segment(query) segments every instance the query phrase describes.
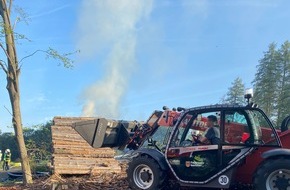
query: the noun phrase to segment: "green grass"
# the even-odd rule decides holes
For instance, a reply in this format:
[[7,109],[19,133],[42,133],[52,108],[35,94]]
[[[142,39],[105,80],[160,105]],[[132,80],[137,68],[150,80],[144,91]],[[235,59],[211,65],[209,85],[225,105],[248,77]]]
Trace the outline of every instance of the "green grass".
[[[10,162],[10,167],[21,167],[21,163],[19,162]],[[3,162],[1,162],[1,167],[3,164]]]
[[30,161],[30,164],[32,173],[37,172],[51,172],[51,168],[49,166],[50,161],[44,160],[39,162]]

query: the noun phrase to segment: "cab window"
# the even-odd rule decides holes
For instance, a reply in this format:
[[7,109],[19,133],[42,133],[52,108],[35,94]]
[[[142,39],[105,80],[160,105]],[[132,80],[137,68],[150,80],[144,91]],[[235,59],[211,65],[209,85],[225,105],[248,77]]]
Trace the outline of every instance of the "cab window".
[[275,135],[270,123],[269,122],[262,113],[258,110],[250,110],[246,112],[248,112],[249,118],[251,122],[253,127],[254,141],[255,144],[277,145],[279,144],[275,138]]
[[[193,135],[198,136],[205,136],[205,133],[206,135],[208,129],[207,124],[207,117],[210,116],[214,116],[216,117],[218,121],[217,120],[218,125],[214,127],[218,130],[217,134],[219,137],[219,127],[218,127],[220,123],[220,113],[218,112],[206,112],[194,113],[194,114],[189,112],[188,114],[184,116],[181,122],[179,123],[177,132],[175,134],[175,138],[173,141],[175,146],[187,146],[200,145],[195,143],[193,139]],[[209,142],[205,142],[205,144],[211,144],[210,141]]]
[[251,134],[250,136],[249,126],[246,117],[246,112],[240,111],[236,110],[238,111],[226,111],[225,114],[225,136],[224,134],[225,139],[225,143],[234,144],[243,144],[247,142],[249,142]]

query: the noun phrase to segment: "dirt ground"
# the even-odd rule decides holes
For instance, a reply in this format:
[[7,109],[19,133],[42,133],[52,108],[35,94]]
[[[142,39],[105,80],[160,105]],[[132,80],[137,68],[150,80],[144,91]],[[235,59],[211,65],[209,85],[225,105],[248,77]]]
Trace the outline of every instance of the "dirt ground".
[[[16,185],[14,184],[9,184],[7,183],[6,185],[7,178],[8,180],[8,175],[6,171],[3,171],[1,168],[0,173],[0,182],[4,185],[6,186],[4,187],[0,187],[0,190],[16,190],[20,189],[17,187],[13,187]],[[12,168],[11,171],[17,171],[20,169],[18,168]]]
[[[0,186],[0,190],[131,190],[128,185],[127,176],[125,171],[125,167],[122,167],[122,173],[104,173],[93,176],[87,175],[71,176],[73,175],[67,176],[61,176],[57,174],[54,174],[50,176],[34,179],[34,183],[30,185],[26,186],[22,185],[21,180],[11,181],[7,180],[8,176],[6,172],[0,170],[0,179],[2,182],[3,186]],[[239,186],[230,189],[233,190],[246,190],[246,189],[250,190],[252,188],[245,186]],[[182,190],[188,190],[188,188],[182,188]],[[200,187],[196,189],[201,189]]]
[[4,187],[0,187],[0,190],[41,190],[39,189],[48,190],[116,190],[120,189],[125,190],[129,190],[128,184],[126,178],[126,174],[122,173],[122,174],[107,173],[109,174],[102,174],[94,176],[85,175],[79,176],[60,176],[55,174],[49,177],[45,177],[37,179],[34,179],[34,183],[25,187],[21,184],[15,184],[12,186],[8,184]]
[[[130,190],[126,177],[127,177],[125,171],[126,167],[122,166],[122,173],[102,173],[94,176],[88,175],[81,175],[75,176],[71,175],[61,176],[57,174],[52,174],[54,175],[34,179],[34,183],[25,187],[22,183],[22,179],[18,179],[14,180],[9,179],[7,172],[0,169],[0,180],[1,184],[0,186],[0,190],[99,190],[97,189],[104,190],[116,190],[120,189],[125,190]],[[22,168],[12,168],[8,171],[13,172],[20,172]]]
[[[49,177],[37,179],[34,180],[34,184],[28,186],[24,186],[20,184],[14,184],[13,186],[9,185],[0,188],[0,190],[131,190],[128,185],[125,173],[119,174],[109,173],[107,174],[102,174],[95,176],[64,176],[60,177],[59,175],[53,175]],[[251,190],[251,188],[245,186],[241,187],[230,188],[232,190]],[[183,188],[179,190],[188,190],[191,188]],[[197,188],[195,189],[201,190],[201,188]],[[202,190],[209,190],[208,188]],[[215,189],[210,189],[213,190]]]

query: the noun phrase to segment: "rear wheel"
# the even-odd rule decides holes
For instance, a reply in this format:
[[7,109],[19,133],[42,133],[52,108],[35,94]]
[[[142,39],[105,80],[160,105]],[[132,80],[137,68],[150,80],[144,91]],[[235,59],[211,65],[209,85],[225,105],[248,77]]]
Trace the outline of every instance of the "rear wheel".
[[162,189],[164,185],[166,179],[166,175],[165,171],[162,170],[157,162],[153,159],[147,156],[141,156],[136,158],[135,158],[130,162],[128,166],[127,173],[129,184],[129,186],[133,189],[138,189],[153,190]]
[[254,181],[254,183],[255,189],[260,190],[290,190],[290,159],[284,158],[280,158],[278,159],[272,159],[268,160],[262,165],[260,167],[255,174]]

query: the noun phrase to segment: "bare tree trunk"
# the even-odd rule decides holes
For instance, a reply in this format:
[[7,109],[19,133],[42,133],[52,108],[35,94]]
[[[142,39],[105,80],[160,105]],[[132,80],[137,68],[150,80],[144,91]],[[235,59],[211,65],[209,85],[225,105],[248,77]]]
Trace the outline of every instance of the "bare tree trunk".
[[[22,125],[22,121],[20,107],[20,102],[19,79],[19,73],[20,71],[18,63],[13,32],[11,25],[10,18],[10,14],[7,8],[6,0],[0,0],[0,13],[3,20],[4,34],[5,32],[6,50],[1,43],[1,47],[6,54],[8,62],[7,79],[7,89],[9,94],[12,110],[13,116],[12,121],[16,137],[21,158],[22,170],[24,174],[23,180],[24,184],[32,183],[32,178],[29,161],[23,135]],[[11,0],[9,4],[11,6]]]
[[25,184],[32,183],[32,178],[29,161],[23,135],[22,125],[22,121],[20,107],[20,96],[18,82],[18,77],[14,82],[13,80],[12,82],[10,78],[7,78],[7,89],[9,93],[10,101],[11,103],[13,116],[12,121],[15,132],[16,137],[20,154],[22,167],[22,172],[23,170],[24,176],[23,181]]

